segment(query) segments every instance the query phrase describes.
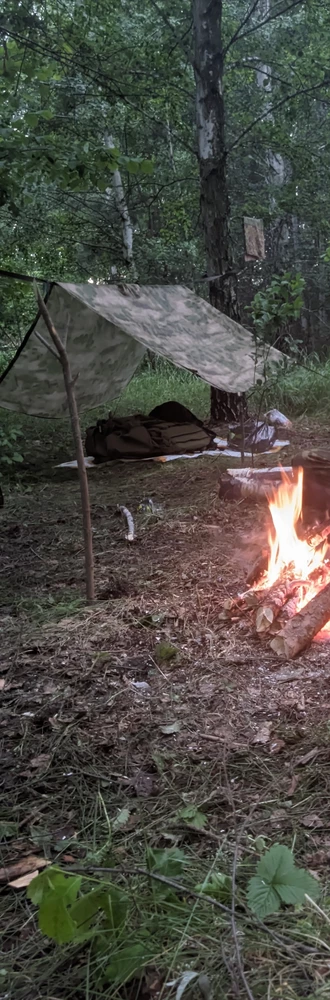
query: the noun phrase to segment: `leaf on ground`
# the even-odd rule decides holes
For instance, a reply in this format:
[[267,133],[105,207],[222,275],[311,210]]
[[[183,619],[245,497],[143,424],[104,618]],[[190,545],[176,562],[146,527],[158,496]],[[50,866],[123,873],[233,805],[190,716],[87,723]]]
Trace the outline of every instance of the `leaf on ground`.
[[157,643],[155,651],[155,656],[158,662],[164,663],[169,662],[174,659],[178,656],[179,651],[177,647],[170,643],[165,641],[160,641],[162,642]]
[[287,905],[293,905],[304,902],[306,894],[315,900],[319,896],[319,886],[315,879],[305,870],[295,866],[293,854],[285,845],[275,844],[267,851],[258,863],[256,876],[250,879],[248,886],[248,902],[251,909],[262,919],[269,915],[278,911],[281,902]]
[[280,907],[280,897],[274,888],[270,885],[265,883],[257,876],[250,878],[248,889],[247,898],[250,909],[262,920],[266,917],[278,911]]
[[306,894],[313,899],[317,899],[320,893],[320,889],[316,879],[305,870],[296,867],[289,874],[287,879],[276,885],[277,890],[282,902],[288,905],[303,903],[305,898]]
[[130,817],[130,810],[124,806],[119,812],[115,818],[112,822],[112,828],[113,832],[115,832],[126,825]]
[[160,727],[160,730],[163,734],[168,735],[174,734],[180,731],[181,727],[180,721],[176,721],[174,722]]
[[288,796],[290,797],[294,794],[300,779],[298,775],[293,775],[289,786],[288,792]]
[[207,815],[202,812],[196,807],[194,805],[185,807],[178,812],[178,818],[183,820],[190,826],[196,829],[196,830],[203,829],[207,823]]
[[318,755],[320,751],[319,748],[313,748],[313,749],[304,755],[300,757],[296,760],[296,766],[300,765],[304,766],[312,760]]
[[0,678],[0,692],[5,687],[6,679],[4,678]]
[[262,879],[269,884],[279,883],[283,877],[285,877],[294,870],[294,860],[293,855],[289,848],[284,845],[275,844],[268,850],[260,860],[257,867],[257,875]]
[[42,858],[35,855],[29,855],[16,863],[5,868],[6,867],[0,869],[0,882],[5,883],[16,879],[26,874],[30,873],[48,866],[51,863],[43,857]]
[[301,820],[302,825],[308,828],[315,828],[324,826],[323,820],[315,813],[311,813],[304,816]]
[[0,821],[0,841],[11,838],[16,836],[18,832],[18,824],[14,822],[10,821]]
[[286,744],[284,740],[279,739],[277,740],[272,740],[270,746],[270,753],[274,755],[281,752],[286,746]]
[[197,979],[199,977],[199,973],[195,971],[191,970],[186,970],[179,978],[166,983],[167,988],[177,987],[175,996],[175,1000],[181,1000],[181,998],[186,989],[192,981]]
[[40,931],[58,944],[63,944],[73,942],[76,932],[76,924],[72,919],[65,903],[64,897],[57,892],[47,894],[40,904],[38,918],[38,923]]
[[137,974],[142,972],[149,963],[152,956],[148,954],[146,946],[140,943],[136,943],[125,947],[112,954],[110,963],[105,970],[105,979],[112,982],[119,982],[122,984],[130,980]]
[[128,898],[125,892],[112,884],[103,896],[102,907],[106,917],[108,927],[112,930],[116,930],[125,924],[128,913]]
[[51,755],[49,754],[45,754],[45,753],[31,759],[30,764],[31,768],[43,768],[47,767],[50,760],[51,760]]
[[187,864],[187,856],[178,848],[174,847],[172,848],[159,849],[157,848],[147,848],[146,854],[147,866],[150,871],[155,871],[166,877],[172,877],[182,874],[183,866]]
[[265,744],[269,741],[270,737],[270,733],[272,728],[273,723],[271,721],[267,721],[262,725],[255,736],[252,741],[253,744]]
[[39,872],[37,870],[26,874],[18,878],[13,881],[9,882],[9,886],[17,889],[26,888],[32,881],[34,879],[38,876]]
[[134,788],[137,796],[146,798],[152,795],[154,791],[154,787],[153,776],[145,772],[141,771],[136,776],[134,780]]
[[222,873],[212,873],[206,882],[200,883],[195,886],[195,891],[211,896],[224,902],[229,902],[232,894],[232,881],[230,877]]

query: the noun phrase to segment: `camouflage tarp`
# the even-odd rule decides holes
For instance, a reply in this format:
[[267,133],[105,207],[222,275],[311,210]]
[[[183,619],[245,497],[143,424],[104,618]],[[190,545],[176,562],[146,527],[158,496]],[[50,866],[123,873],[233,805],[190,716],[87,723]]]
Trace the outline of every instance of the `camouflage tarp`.
[[[132,287],[87,284],[54,284],[47,303],[55,328],[66,345],[75,382],[76,398],[80,409],[94,408],[117,397],[130,380],[146,349],[168,358],[178,366],[193,370],[206,382],[229,392],[244,392],[252,386],[257,378],[263,378],[264,360],[260,352],[257,360],[253,336],[242,327],[217,311],[187,288],[178,286]],[[62,372],[46,327],[41,319],[37,319],[13,361],[0,379],[0,406],[23,413],[59,417],[67,408]],[[268,349],[267,360],[278,361],[282,355],[274,349]]]

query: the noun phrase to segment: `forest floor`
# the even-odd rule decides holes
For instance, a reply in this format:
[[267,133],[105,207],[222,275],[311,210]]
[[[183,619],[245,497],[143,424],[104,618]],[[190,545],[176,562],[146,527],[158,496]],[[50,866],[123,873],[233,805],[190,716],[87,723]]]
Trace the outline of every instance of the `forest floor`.
[[[319,642],[292,663],[282,663],[242,620],[229,627],[219,618],[225,599],[243,589],[246,571],[267,528],[268,514],[264,506],[219,501],[217,483],[224,459],[205,458],[164,464],[110,464],[89,471],[95,551],[97,600],[93,608],[84,607],[84,569],[79,490],[76,473],[36,461],[18,487],[7,490],[0,518],[1,552],[0,590],[2,737],[1,865],[23,871],[26,857],[34,854],[74,871],[84,869],[99,884],[102,866],[116,870],[112,881],[126,888],[133,909],[119,948],[121,973],[109,972],[104,982],[104,956],[94,953],[91,942],[57,946],[38,931],[35,909],[24,891],[6,885],[2,893],[2,947],[0,976],[5,997],[20,1000],[96,1000],[107,997],[148,998],[174,995],[166,984],[187,969],[209,976],[215,997],[322,998],[330,996],[330,900],[327,895],[330,848],[330,645]],[[245,894],[248,878],[255,873],[261,850],[277,842],[294,848],[298,863],[312,871],[322,886],[321,909],[287,907],[260,927],[245,912]],[[164,850],[157,869],[170,879],[180,870],[185,890],[170,901],[144,873],[149,850]],[[325,443],[322,427],[302,419],[296,422],[291,448],[280,456],[284,465],[298,447]],[[234,870],[236,917],[220,909],[219,900],[231,897],[214,892],[214,873],[231,876]],[[123,522],[116,514],[116,504],[126,504],[135,517],[137,540],[128,546]],[[149,953],[145,971],[130,978],[130,955],[148,941]],[[147,496],[163,508],[157,518],[138,509]],[[209,900],[199,900],[196,887],[209,877]]]

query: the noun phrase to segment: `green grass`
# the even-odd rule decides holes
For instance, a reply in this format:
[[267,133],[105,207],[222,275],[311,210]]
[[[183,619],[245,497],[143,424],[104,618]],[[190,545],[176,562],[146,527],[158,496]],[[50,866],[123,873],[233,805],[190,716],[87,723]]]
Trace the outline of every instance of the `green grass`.
[[271,381],[263,393],[264,397],[263,410],[275,406],[290,417],[298,417],[303,415],[314,416],[330,415],[330,359],[324,362],[314,357],[309,359],[302,365],[297,365],[285,374],[281,374],[278,378]]

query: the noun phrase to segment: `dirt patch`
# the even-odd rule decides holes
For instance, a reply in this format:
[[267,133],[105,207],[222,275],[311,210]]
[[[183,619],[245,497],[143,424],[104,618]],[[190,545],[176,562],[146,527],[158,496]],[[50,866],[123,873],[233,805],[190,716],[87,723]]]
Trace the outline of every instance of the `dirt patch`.
[[[272,840],[296,840],[298,851],[323,877],[328,861],[324,843],[330,835],[327,777],[329,753],[330,685],[329,646],[318,642],[294,663],[281,663],[269,647],[254,636],[244,620],[230,626],[219,619],[224,600],[244,587],[245,569],[253,557],[252,547],[267,528],[268,513],[262,505],[226,504],[217,498],[220,461],[205,458],[196,462],[135,466],[106,466],[91,473],[90,482],[96,563],[97,603],[91,610],[84,607],[84,572],[78,483],[72,475],[60,481],[36,484],[32,492],[13,493],[1,515],[2,564],[0,577],[2,645],[0,659],[3,749],[2,818],[14,828],[3,849],[3,864],[13,863],[33,849],[65,864],[85,859],[94,842],[94,862],[106,839],[107,823],[115,824],[114,861],[135,857],[147,830],[150,845],[185,844],[207,862],[225,840],[231,840],[253,806],[245,837],[267,836]],[[188,802],[201,807],[207,819],[203,829],[195,829],[180,819],[180,810]],[[125,542],[125,529],[115,505],[125,502],[135,518],[137,541],[132,546]],[[156,517],[140,509],[142,499],[151,496],[163,509]],[[20,954],[21,943],[14,918],[14,955]],[[124,831],[115,821],[124,809],[125,817]]]

